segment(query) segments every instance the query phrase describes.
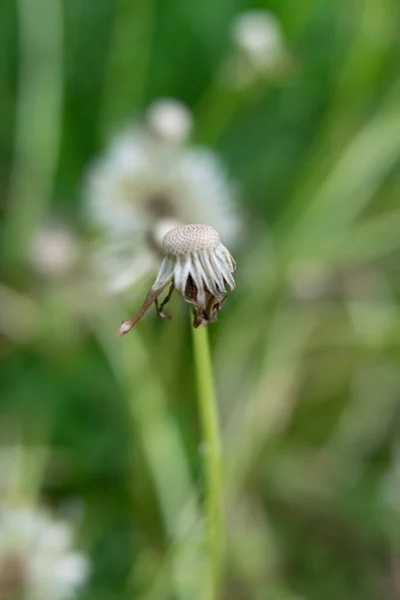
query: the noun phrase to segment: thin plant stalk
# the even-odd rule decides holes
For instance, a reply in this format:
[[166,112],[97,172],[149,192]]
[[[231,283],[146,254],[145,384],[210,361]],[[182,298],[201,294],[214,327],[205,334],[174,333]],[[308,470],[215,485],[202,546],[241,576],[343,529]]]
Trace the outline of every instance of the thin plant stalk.
[[205,582],[205,600],[214,600],[218,598],[221,570],[222,548],[222,490],[221,467],[221,446],[216,398],[212,373],[211,360],[207,327],[200,327],[193,330],[194,355],[202,430],[204,450],[205,506],[207,553],[206,560],[207,576]]
[[[143,103],[148,77],[154,31],[154,17],[156,4],[154,0],[115,0],[115,17],[111,32],[110,45],[105,68],[105,76],[100,110],[101,114],[100,119],[103,137],[107,139],[114,127],[135,113]],[[123,75],[128,72],[134,72],[136,76],[127,78]]]
[[[105,317],[109,323],[115,320],[106,311],[103,316],[97,313],[95,332],[122,391],[125,394],[133,421],[138,430],[142,446],[157,493],[170,547],[167,560],[172,566],[172,583],[175,599],[180,600],[190,598],[194,600],[200,598],[197,594],[198,580],[201,576],[202,562],[200,543],[201,533],[197,533],[201,519],[201,513],[198,507],[196,491],[190,475],[186,457],[178,428],[167,407],[167,399],[162,385],[153,369],[145,346],[138,335],[127,336],[124,340],[124,344],[119,343],[114,331],[103,325]],[[151,599],[158,598],[157,592],[159,581],[150,583],[151,590],[143,597]],[[187,570],[187,561],[193,566],[189,577]],[[133,581],[136,573],[133,568],[129,580]]]
[[41,225],[50,205],[59,151],[62,113],[63,63],[63,3],[59,0],[17,0],[19,34],[19,93],[16,105],[16,119],[15,150],[10,179],[7,224],[4,239],[4,253],[7,261],[24,263],[28,258],[30,246]]

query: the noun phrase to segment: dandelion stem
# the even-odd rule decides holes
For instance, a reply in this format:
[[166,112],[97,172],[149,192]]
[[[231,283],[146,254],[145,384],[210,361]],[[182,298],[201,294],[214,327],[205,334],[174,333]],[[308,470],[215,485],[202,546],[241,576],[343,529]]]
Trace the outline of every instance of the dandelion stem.
[[194,355],[198,390],[199,404],[203,435],[204,451],[205,499],[207,550],[207,573],[204,596],[205,600],[217,600],[218,592],[220,578],[222,541],[221,537],[222,521],[222,496],[221,473],[221,446],[218,421],[217,407],[213,379],[207,327],[200,327],[193,331]]

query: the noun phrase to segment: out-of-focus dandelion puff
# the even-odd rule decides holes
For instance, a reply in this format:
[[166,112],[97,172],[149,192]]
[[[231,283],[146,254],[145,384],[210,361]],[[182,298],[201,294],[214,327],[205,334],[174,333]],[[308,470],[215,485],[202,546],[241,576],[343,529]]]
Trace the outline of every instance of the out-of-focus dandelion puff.
[[[233,273],[236,267],[236,263],[225,246],[221,243],[217,231],[208,225],[196,224],[190,224],[174,228],[165,235],[162,244],[165,256],[155,282],[142,306],[134,317],[122,323],[118,331],[119,335],[124,335],[139,321],[154,301],[158,316],[165,318],[170,317],[162,312],[164,307],[169,300],[175,288],[193,308],[194,316],[193,327],[195,328],[217,320],[217,311],[221,309],[223,301],[235,288]],[[160,306],[158,303],[158,297],[169,284],[169,292]],[[228,285],[229,291],[225,290]]]
[[77,240],[72,231],[63,225],[48,225],[41,230],[33,240],[30,256],[31,265],[38,274],[49,279],[56,279],[64,277],[73,271],[77,265],[79,260],[79,249]]
[[149,109],[145,125],[129,128],[116,138],[104,156],[94,163],[88,172],[86,183],[85,206],[88,224],[98,233],[97,247],[94,253],[94,267],[102,273],[107,290],[112,293],[120,293],[154,268],[158,259],[162,254],[161,239],[168,229],[178,225],[194,222],[206,222],[217,228],[228,243],[236,239],[240,226],[240,220],[234,206],[234,190],[215,154],[205,149],[185,146],[183,142],[189,127],[185,108],[178,109],[157,103]]
[[187,107],[181,103],[173,99],[160,99],[152,104],[147,112],[147,123],[150,131],[161,140],[174,143],[181,143],[186,141],[189,137],[193,129],[193,116]]
[[279,77],[286,69],[288,65],[288,51],[281,25],[275,15],[265,10],[251,10],[239,14],[234,20],[231,27],[231,36],[234,52],[227,64],[225,76],[233,84],[239,87],[245,87],[253,84],[258,80],[263,78],[272,79]]
[[7,600],[17,598],[25,600],[62,600],[72,599],[84,583],[89,572],[89,563],[85,556],[72,550],[73,532],[70,526],[65,522],[53,520],[46,512],[31,508],[11,507],[0,504],[0,598]]

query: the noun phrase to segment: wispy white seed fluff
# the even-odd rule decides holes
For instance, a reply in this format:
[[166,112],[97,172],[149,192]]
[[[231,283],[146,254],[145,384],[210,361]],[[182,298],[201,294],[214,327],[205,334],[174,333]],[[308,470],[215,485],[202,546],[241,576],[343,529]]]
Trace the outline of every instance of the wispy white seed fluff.
[[[104,278],[110,290],[117,292],[133,283],[141,271],[140,266],[143,262],[155,265],[161,250],[159,243],[160,230],[166,231],[165,223],[182,224],[197,222],[206,222],[216,228],[227,243],[234,244],[241,227],[241,220],[235,208],[235,192],[218,158],[212,151],[168,141],[168,136],[156,136],[150,133],[146,125],[128,128],[115,138],[103,157],[94,162],[87,172],[84,203],[87,223],[97,234],[97,245],[93,255],[95,265],[103,265]],[[140,268],[131,268],[137,261]]]
[[128,235],[137,234],[142,240],[153,227],[155,222],[165,219],[176,219],[184,223],[196,220],[208,222],[217,228],[226,239],[230,240],[234,239],[240,225],[233,203],[234,191],[218,158],[210,151],[197,148],[172,149],[151,141],[136,129],[128,129],[115,139],[103,158],[94,163],[88,171],[85,198],[86,215],[90,223],[112,238]]
[[86,580],[88,573],[88,561],[84,555],[73,550],[73,531],[68,523],[51,518],[47,512],[29,507],[10,507],[0,503],[0,598],[20,598],[26,600],[66,600],[74,598],[77,592]]

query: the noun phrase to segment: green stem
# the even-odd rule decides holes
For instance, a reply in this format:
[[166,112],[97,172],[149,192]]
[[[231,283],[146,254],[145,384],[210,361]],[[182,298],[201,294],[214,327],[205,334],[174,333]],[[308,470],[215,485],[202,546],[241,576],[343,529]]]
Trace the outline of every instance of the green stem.
[[53,181],[56,173],[60,141],[62,112],[63,76],[63,2],[59,0],[17,0],[19,34],[19,92],[16,107],[16,118],[15,149],[10,179],[8,209],[4,240],[4,254],[7,261],[11,263],[19,262],[23,264],[29,257],[30,246],[41,226],[49,208],[53,191]]
[[[105,71],[104,88],[101,106],[100,121],[103,137],[107,138],[115,126],[125,122],[127,118],[134,115],[144,102],[154,36],[154,17],[156,5],[155,0],[116,0],[115,17],[111,32],[111,41]],[[135,77],[126,77],[125,73],[134,73]]]
[[222,541],[221,537],[222,521],[222,492],[221,469],[221,446],[218,422],[217,407],[212,372],[211,361],[207,329],[200,326],[197,330],[193,329],[194,353],[201,421],[202,425],[204,449],[205,504],[206,518],[207,552],[207,573],[204,600],[217,600],[220,579]]
[[225,87],[219,87],[216,83],[205,93],[195,111],[196,122],[200,124],[199,131],[196,138],[196,143],[212,145],[217,142],[224,131],[227,127],[237,111],[239,110],[243,101],[244,94],[236,90]]

